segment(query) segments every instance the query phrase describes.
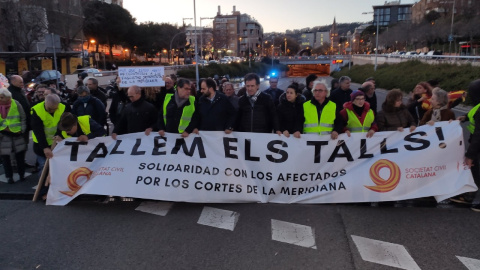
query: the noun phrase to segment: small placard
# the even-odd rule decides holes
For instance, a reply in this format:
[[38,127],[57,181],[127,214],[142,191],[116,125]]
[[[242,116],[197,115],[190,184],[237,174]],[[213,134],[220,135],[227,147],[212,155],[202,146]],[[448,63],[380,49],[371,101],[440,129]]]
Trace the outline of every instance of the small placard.
[[120,87],[129,87],[135,85],[142,87],[154,87],[165,86],[165,83],[163,79],[164,73],[164,66],[157,66],[153,67],[118,67],[118,74],[121,79]]

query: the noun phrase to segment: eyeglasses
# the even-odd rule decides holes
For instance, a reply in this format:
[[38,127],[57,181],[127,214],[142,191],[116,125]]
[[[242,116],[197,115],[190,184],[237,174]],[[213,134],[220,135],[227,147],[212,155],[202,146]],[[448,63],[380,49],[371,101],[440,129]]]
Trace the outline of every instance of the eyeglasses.
[[327,90],[318,89],[314,89],[313,92],[326,92]]
[[366,99],[363,97],[359,98],[355,98],[355,100],[362,101]]
[[136,97],[134,96],[127,96],[129,99]]

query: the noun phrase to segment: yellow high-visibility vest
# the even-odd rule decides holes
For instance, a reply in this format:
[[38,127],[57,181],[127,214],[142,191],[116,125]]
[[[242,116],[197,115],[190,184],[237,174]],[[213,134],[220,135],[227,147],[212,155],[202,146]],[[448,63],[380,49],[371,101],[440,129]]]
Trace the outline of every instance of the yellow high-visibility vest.
[[308,134],[310,133],[323,135],[330,134],[333,130],[334,125],[334,121],[336,117],[336,105],[334,102],[330,101],[325,105],[323,109],[320,117],[320,121],[318,121],[318,115],[316,106],[309,101],[303,104],[305,121],[304,124],[303,133]]
[[21,131],[21,123],[20,114],[16,103],[14,99],[13,101],[12,99],[10,108],[8,113],[5,119],[3,119],[0,115],[0,132],[8,127],[11,132],[16,133],[17,133]]
[[480,103],[470,110],[467,116],[468,116],[469,124],[468,123],[467,128],[471,134],[473,134],[475,129],[475,125],[474,116],[477,111],[480,107]]
[[[83,115],[85,116],[81,116],[77,117],[78,121],[79,124],[81,129],[85,135],[89,135],[91,133],[90,126],[90,120],[91,116],[89,115]],[[64,131],[62,131],[62,135],[64,139],[68,138],[73,137]]]
[[[190,105],[184,107],[181,118],[179,123],[178,130],[179,133],[183,133],[190,123],[193,115],[195,111],[195,97],[193,96],[189,96],[189,99]],[[167,106],[171,99],[174,94],[167,94],[164,101],[163,108],[163,117],[165,125],[166,125],[167,118],[166,113],[167,115]]]
[[[58,104],[58,107],[53,116],[45,110],[45,102],[41,102],[31,108],[32,115],[34,110],[37,115],[42,121],[44,126],[44,130],[46,137],[46,139],[49,146],[53,143],[53,138],[57,130],[57,126],[60,120],[61,116],[65,110],[65,105],[61,103]],[[39,143],[34,132],[32,132],[32,138],[35,143]]]
[[347,114],[348,116],[347,127],[350,132],[367,132],[371,127],[372,122],[373,123],[374,119],[374,115],[372,110],[370,108],[366,115],[363,124],[363,126],[360,122],[360,121],[357,116],[352,110],[348,109],[346,109]]

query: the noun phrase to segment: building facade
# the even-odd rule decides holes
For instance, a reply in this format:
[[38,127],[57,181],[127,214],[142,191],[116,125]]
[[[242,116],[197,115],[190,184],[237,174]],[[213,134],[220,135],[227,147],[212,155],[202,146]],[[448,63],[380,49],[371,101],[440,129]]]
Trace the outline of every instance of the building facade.
[[218,6],[218,11],[213,22],[213,45],[217,54],[224,55],[246,56],[250,52],[253,54],[259,54],[263,40],[263,28],[259,22],[247,14],[242,14],[233,6],[232,14],[226,15],[222,15],[220,6]]
[[464,14],[469,12],[473,12],[473,15],[480,16],[480,1],[476,0],[457,0],[453,1],[437,0],[421,0],[413,5],[412,10],[412,22],[417,24],[422,22],[427,14],[434,11],[444,16],[451,17],[454,3],[455,5],[455,16]]
[[412,4],[401,4],[401,1],[393,1],[389,2],[385,2],[385,4],[380,6],[373,6],[374,13],[373,20],[375,27],[378,21],[380,26],[387,26],[395,24],[399,22],[407,21],[407,22],[412,20]]
[[316,32],[315,35],[315,42],[313,47],[315,48],[323,46],[325,44],[330,43],[330,33],[328,32]]

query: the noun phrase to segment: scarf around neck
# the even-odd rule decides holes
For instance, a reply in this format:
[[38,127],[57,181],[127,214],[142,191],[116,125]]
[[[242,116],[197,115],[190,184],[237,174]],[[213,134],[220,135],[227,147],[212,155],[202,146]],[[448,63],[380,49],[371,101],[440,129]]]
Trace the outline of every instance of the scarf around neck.
[[11,102],[10,104],[0,105],[0,112],[2,119],[5,119],[7,117],[9,110],[11,106]]
[[184,99],[182,99],[178,96],[178,92],[175,92],[174,96],[175,98],[175,100],[177,107],[181,107],[182,106],[189,100],[188,98]]
[[448,108],[448,104],[442,107],[437,109],[433,109],[432,115],[431,118],[432,121],[437,122],[442,121],[441,118],[441,111],[446,109]]
[[250,102],[253,108],[255,102],[256,102],[257,99],[261,92],[262,91],[258,90],[257,91],[254,95],[250,96],[247,93],[247,97],[248,97]]

